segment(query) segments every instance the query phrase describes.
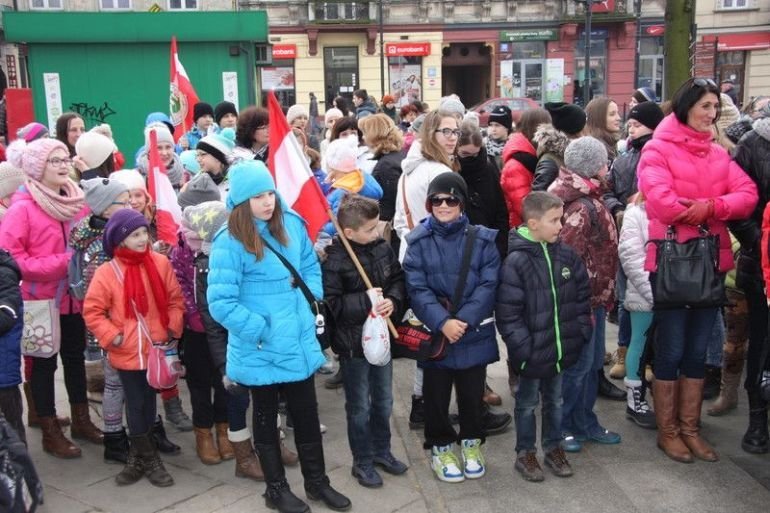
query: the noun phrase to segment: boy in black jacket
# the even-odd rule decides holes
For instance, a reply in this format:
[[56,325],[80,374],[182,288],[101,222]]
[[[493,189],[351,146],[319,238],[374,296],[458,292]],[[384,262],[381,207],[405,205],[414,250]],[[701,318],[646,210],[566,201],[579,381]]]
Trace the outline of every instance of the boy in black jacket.
[[336,328],[332,343],[332,350],[339,355],[345,393],[349,444],[353,455],[352,475],[365,487],[380,487],[384,483],[373,465],[379,466],[386,472],[396,475],[405,473],[408,467],[391,454],[389,423],[392,409],[392,361],[384,366],[371,365],[365,358],[361,341],[363,326],[372,308],[383,317],[393,317],[404,310],[405,298],[405,286],[404,273],[390,245],[378,236],[379,207],[377,201],[350,193],[341,202],[337,216],[339,224],[381,300],[375,305],[371,304],[367,295],[367,288],[338,236],[326,250],[326,259],[323,265],[324,295],[334,316]]
[[562,371],[577,361],[583,345],[589,341],[592,334],[589,279],[582,260],[573,249],[558,241],[563,213],[563,201],[547,192],[532,192],[523,200],[523,221],[527,224],[509,234],[509,253],[501,269],[496,308],[497,327],[508,349],[508,357],[520,375],[520,385],[516,394],[515,417],[517,437],[515,467],[528,481],[541,481],[545,478],[536,456],[536,424],[535,411],[539,401],[539,392],[543,395],[542,444],[546,464],[558,477],[572,476],[572,470],[560,445],[561,435]]

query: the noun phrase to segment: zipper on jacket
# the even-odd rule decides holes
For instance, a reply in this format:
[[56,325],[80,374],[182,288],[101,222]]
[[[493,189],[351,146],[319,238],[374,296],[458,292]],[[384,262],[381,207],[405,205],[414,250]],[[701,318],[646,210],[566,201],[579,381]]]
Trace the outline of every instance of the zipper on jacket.
[[562,348],[560,336],[560,326],[558,304],[558,299],[553,274],[552,262],[546,244],[541,243],[544,253],[548,268],[551,290],[553,298],[554,312],[554,325],[556,338],[557,352],[557,359],[556,366],[557,372],[561,373],[561,368],[560,364],[562,357]]

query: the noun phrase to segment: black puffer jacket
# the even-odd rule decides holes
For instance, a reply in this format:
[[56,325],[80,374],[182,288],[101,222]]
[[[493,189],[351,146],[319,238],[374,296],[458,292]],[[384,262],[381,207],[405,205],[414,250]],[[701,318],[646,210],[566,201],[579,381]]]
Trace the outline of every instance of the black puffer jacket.
[[[371,305],[366,294],[366,287],[340,240],[336,236],[333,243],[326,248],[326,259],[322,265],[323,273],[324,296],[329,305],[335,320],[335,332],[332,342],[332,350],[343,358],[364,357],[361,341],[363,325],[371,309]],[[395,308],[391,319],[400,319],[405,309],[406,298],[404,273],[395,254],[388,243],[380,239],[369,244],[362,245],[349,241],[373,286],[382,288],[383,296],[393,302]]]
[[225,375],[227,347],[227,340],[228,334],[225,328],[218,323],[211,317],[208,306],[207,294],[207,282],[209,270],[209,256],[204,253],[199,253],[195,259],[195,293],[197,306],[206,331],[206,335],[208,342],[212,360],[215,368],[219,370],[222,375]]
[[508,355],[514,367],[522,376],[530,378],[550,378],[577,362],[582,346],[589,341],[593,331],[590,306],[590,286],[586,269],[581,259],[572,248],[562,243],[544,244],[530,240],[527,227],[509,233],[509,253],[501,269],[495,313],[497,328],[508,349]]
[[21,342],[23,327],[23,303],[20,285],[22,277],[20,269],[10,253],[4,250],[0,250],[0,388],[14,387],[21,383]]
[[538,160],[532,185],[532,191],[546,191],[551,184],[559,176],[559,171],[563,164],[564,153],[570,141],[567,135],[550,125],[542,125],[535,133],[533,140],[537,148],[537,154]]
[[609,190],[603,196],[603,200],[607,208],[613,215],[620,211],[625,210],[627,204],[630,197],[638,191],[636,170],[641,156],[641,151],[644,145],[652,138],[652,133],[630,141],[630,148],[628,152],[616,158],[613,162],[608,181]]
[[374,157],[377,162],[372,171],[372,175],[382,188],[383,194],[379,201],[380,209],[380,220],[389,221],[393,219],[395,211],[395,206],[398,189],[398,182],[402,172],[401,163],[404,158],[404,154],[400,151],[396,151]]

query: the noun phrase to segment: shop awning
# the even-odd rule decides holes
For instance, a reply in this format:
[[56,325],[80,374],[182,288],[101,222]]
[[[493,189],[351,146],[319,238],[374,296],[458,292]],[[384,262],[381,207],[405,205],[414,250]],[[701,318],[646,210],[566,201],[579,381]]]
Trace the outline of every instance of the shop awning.
[[711,34],[703,36],[703,42],[710,42],[717,41],[717,51],[745,51],[770,49],[770,31],[763,32],[751,32],[727,34]]

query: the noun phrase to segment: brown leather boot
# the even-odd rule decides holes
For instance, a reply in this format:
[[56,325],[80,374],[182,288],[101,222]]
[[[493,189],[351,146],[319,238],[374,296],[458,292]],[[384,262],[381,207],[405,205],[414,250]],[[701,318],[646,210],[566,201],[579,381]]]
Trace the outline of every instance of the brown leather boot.
[[678,381],[679,387],[679,422],[682,440],[692,453],[698,458],[705,461],[714,462],[718,461],[718,456],[711,446],[700,436],[699,431],[704,381],[703,379],[694,379],[681,376]]
[[96,444],[103,444],[103,432],[93,424],[90,418],[88,402],[83,404],[71,404],[71,414],[73,420],[70,433],[73,438],[80,439],[84,439]]
[[738,388],[741,378],[741,373],[736,374],[728,371],[726,366],[722,373],[721,389],[718,397],[707,411],[708,416],[721,416],[736,408],[738,401]]
[[42,443],[44,451],[58,458],[67,459],[77,458],[81,456],[81,449],[71,441],[65,437],[57,420],[53,415],[49,417],[38,417],[42,432]]
[[280,450],[281,458],[283,465],[288,466],[294,466],[298,464],[299,460],[297,453],[293,452],[286,446],[282,440],[280,442]]
[[222,460],[218,451],[215,445],[211,429],[209,428],[201,428],[195,427],[194,430],[196,441],[196,451],[201,462],[207,465],[212,465],[220,463]]
[[264,475],[262,469],[252,446],[251,438],[243,441],[231,441],[236,461],[235,470],[235,476],[252,479],[256,481],[264,481]]
[[690,451],[681,438],[677,412],[678,406],[677,387],[677,381],[664,380],[656,379],[653,383],[653,390],[654,408],[658,430],[657,445],[667,456],[676,461],[687,463],[693,463],[693,457]]
[[627,347],[622,346],[618,346],[615,354],[613,359],[614,363],[610,370],[609,374],[611,378],[616,379],[620,379],[625,378],[626,374],[626,367],[625,362],[627,351]]
[[232,460],[235,456],[234,449],[228,437],[228,422],[215,424],[217,446],[221,460]]
[[[33,428],[40,428],[41,426],[36,410],[29,382],[26,382],[22,385],[27,403],[27,413],[28,415],[27,426]],[[60,427],[65,427],[70,425],[71,421],[69,417],[61,415],[57,415],[56,417]]]
[[492,390],[488,383],[485,382],[485,389],[483,397],[483,401],[489,405],[495,406],[499,406],[502,404],[502,400],[501,396]]

